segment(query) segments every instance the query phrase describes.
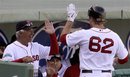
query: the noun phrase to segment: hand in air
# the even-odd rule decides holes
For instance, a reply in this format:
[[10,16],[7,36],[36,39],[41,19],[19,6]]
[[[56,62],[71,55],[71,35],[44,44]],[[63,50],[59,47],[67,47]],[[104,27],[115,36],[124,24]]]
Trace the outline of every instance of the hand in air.
[[55,33],[55,30],[53,26],[53,23],[48,20],[45,20],[45,25],[43,29],[43,30],[49,34],[51,34]]
[[67,6],[67,15],[68,15],[67,19],[68,21],[72,21],[73,22],[77,15],[75,5],[73,4],[69,4],[69,6]]

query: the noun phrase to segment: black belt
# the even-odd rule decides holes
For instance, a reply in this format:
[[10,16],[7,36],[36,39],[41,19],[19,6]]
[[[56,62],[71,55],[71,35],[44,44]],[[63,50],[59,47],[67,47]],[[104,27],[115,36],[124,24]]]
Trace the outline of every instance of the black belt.
[[[94,71],[90,70],[82,70],[82,73],[92,73]],[[100,71],[104,73],[107,72],[111,73],[111,70],[102,70]]]

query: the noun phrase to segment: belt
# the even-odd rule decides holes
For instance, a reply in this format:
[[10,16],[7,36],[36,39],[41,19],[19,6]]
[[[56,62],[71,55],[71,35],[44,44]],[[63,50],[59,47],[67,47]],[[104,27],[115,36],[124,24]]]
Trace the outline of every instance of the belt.
[[[94,71],[90,70],[82,70],[82,73],[92,73]],[[106,72],[111,73],[111,70],[101,70],[102,73],[106,73],[104,72],[108,73]]]

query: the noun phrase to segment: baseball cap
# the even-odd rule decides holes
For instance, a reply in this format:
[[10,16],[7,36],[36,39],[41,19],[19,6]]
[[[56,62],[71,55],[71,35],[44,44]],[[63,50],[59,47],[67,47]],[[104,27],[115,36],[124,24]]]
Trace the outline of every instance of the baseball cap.
[[32,21],[26,20],[25,21],[21,21],[17,23],[16,27],[16,31],[21,31],[19,30],[26,29],[24,30],[29,29],[33,29],[37,27],[33,27],[33,25]]
[[61,55],[60,54],[56,54],[54,55],[48,55],[50,56],[46,59],[49,61],[54,61],[52,60],[57,59],[61,60]]

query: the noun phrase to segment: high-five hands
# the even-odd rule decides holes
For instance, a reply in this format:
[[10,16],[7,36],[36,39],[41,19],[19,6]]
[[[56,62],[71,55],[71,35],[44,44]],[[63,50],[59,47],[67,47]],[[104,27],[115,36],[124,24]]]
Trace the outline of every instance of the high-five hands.
[[70,3],[68,7],[67,5],[67,19],[68,21],[72,21],[73,22],[77,15],[75,5],[71,3],[71,5]]
[[55,33],[55,30],[53,26],[53,23],[48,20],[45,20],[45,27],[42,29],[49,34],[51,34]]

